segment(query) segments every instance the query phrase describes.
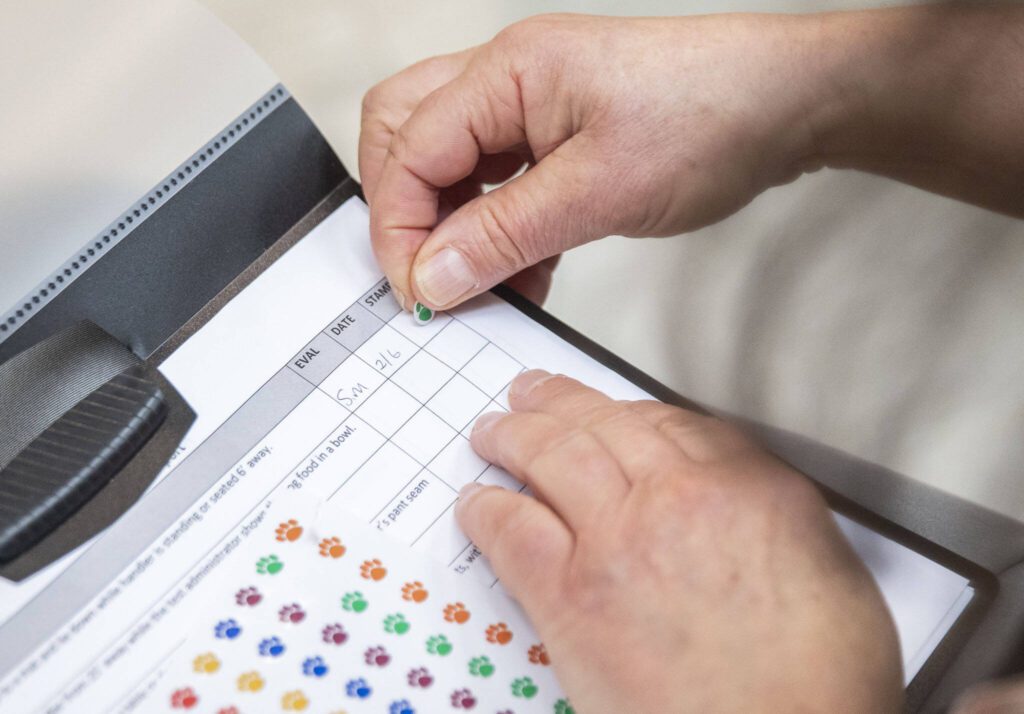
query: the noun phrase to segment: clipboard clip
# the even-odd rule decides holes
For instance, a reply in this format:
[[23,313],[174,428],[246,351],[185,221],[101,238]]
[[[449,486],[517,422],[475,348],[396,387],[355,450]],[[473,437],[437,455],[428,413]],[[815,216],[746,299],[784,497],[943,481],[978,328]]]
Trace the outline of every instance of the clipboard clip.
[[194,413],[161,374],[96,325],[86,320],[41,341],[0,365],[0,576],[19,581],[74,549],[112,523],[138,499],[167,462],[194,419]]

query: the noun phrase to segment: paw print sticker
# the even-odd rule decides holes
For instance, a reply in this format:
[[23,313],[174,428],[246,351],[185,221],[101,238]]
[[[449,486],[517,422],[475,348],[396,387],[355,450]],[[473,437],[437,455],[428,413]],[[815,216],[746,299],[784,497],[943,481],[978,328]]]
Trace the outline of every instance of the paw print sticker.
[[525,699],[531,699],[537,694],[539,690],[537,686],[530,677],[523,677],[513,680],[511,686],[511,691],[513,696]]
[[282,697],[282,709],[285,711],[305,711],[309,705],[309,700],[301,690],[293,690],[285,693]]
[[348,639],[348,634],[344,628],[340,623],[333,623],[324,627],[321,633],[322,641],[328,644],[337,645],[343,645]]
[[388,714],[415,714],[415,711],[410,702],[404,699],[402,700],[398,700],[391,703],[388,710]]
[[367,665],[381,667],[387,666],[391,659],[385,648],[381,646],[375,646],[367,649],[364,653],[364,660]]
[[360,567],[360,574],[364,579],[376,581],[382,580],[386,576],[387,571],[380,560],[375,558],[363,562]]
[[575,711],[566,699],[560,699],[555,702],[554,709],[555,714],[575,714]]
[[468,689],[463,688],[453,692],[450,699],[451,699],[452,708],[469,710],[475,707],[476,703],[476,699]]
[[328,667],[321,656],[313,656],[305,659],[302,664],[302,671],[304,675],[320,678],[326,675],[328,671]]
[[217,639],[234,639],[240,635],[242,630],[240,625],[233,619],[228,619],[217,622],[214,628],[214,634]]
[[528,651],[528,658],[531,663],[546,666],[550,666],[550,659],[547,650],[543,643],[538,643],[530,647]]
[[191,688],[187,687],[173,691],[170,699],[171,707],[177,709],[191,709],[198,704],[199,698]]
[[408,632],[411,626],[410,624],[401,613],[396,613],[387,616],[383,622],[385,632],[393,634],[402,635]]
[[257,588],[251,586],[240,589],[235,595],[235,601],[239,606],[248,607],[253,607],[259,604],[263,597]]
[[193,671],[202,674],[211,674],[216,672],[220,667],[220,660],[211,652],[205,652],[195,657],[193,661]]
[[341,605],[344,610],[358,614],[366,610],[368,603],[360,591],[353,591],[344,594],[341,601]]
[[407,675],[407,679],[409,686],[419,688],[429,688],[433,682],[433,677],[427,669],[422,667],[411,669]]
[[237,687],[240,692],[258,692],[264,687],[265,682],[261,675],[255,671],[249,671],[240,675],[237,681]]
[[336,559],[340,558],[346,553],[346,548],[342,543],[338,537],[331,537],[322,539],[319,544],[319,553],[321,557]]
[[346,695],[353,698],[364,699],[370,697],[372,693],[372,689],[367,681],[362,678],[356,678],[348,681],[345,686]]
[[305,618],[306,614],[302,607],[296,603],[292,603],[284,606],[278,611],[278,617],[281,622],[292,623],[298,624]]
[[269,555],[262,557],[257,561],[256,568],[258,574],[262,574],[275,575],[283,569],[284,565],[274,553]]
[[417,603],[422,603],[428,598],[428,592],[424,587],[423,583],[419,581],[411,581],[404,584],[402,588],[402,598],[407,601]]
[[470,618],[470,613],[462,602],[456,602],[446,605],[443,612],[444,618],[447,622],[458,624],[465,624]]
[[276,540],[280,542],[293,542],[300,538],[303,532],[303,528],[298,523],[295,519],[290,519],[279,524],[275,531]]
[[486,629],[485,634],[486,640],[491,643],[502,645],[506,645],[512,640],[513,635],[505,623],[501,622],[491,625]]
[[427,652],[432,655],[447,656],[452,652],[453,646],[444,635],[435,635],[428,638],[426,644]]
[[223,707],[217,710],[217,714],[240,714],[238,708],[234,706],[229,706],[227,707]]
[[468,664],[469,671],[470,675],[487,678],[493,675],[495,671],[495,666],[487,656],[479,656],[471,659]]
[[258,646],[258,653],[260,656],[279,657],[285,652],[285,646],[278,637],[274,636],[261,640]]

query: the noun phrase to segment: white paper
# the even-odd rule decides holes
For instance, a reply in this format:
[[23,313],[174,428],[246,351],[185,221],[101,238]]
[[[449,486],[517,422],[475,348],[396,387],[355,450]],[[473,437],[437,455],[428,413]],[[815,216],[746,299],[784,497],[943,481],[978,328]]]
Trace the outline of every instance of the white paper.
[[[452,510],[458,487],[472,479],[520,488],[506,473],[481,461],[470,449],[465,431],[478,412],[506,408],[505,387],[515,374],[529,366],[570,374],[618,399],[649,398],[646,393],[498,299],[486,295],[422,328],[404,314],[388,317],[371,338],[350,343],[354,351],[309,388],[308,396],[276,413],[278,401],[269,400],[259,415],[274,417],[266,432],[246,441],[217,447],[232,463],[221,473],[208,473],[210,487],[85,607],[0,681],[0,709],[15,711],[148,711],[155,696],[166,704],[162,672],[196,623],[207,622],[218,574],[233,572],[251,540],[265,537],[273,504],[291,490],[342,509],[436,569],[468,577],[466,588],[495,584],[487,563],[456,527]],[[162,369],[199,415],[163,477],[172,487],[207,440],[216,445],[247,404],[278,382],[296,385],[363,322],[345,323],[340,313],[355,305],[368,314],[381,309],[390,296],[373,297],[381,277],[370,250],[366,207],[353,198],[332,214],[258,278],[165,362]],[[840,523],[875,576],[898,624],[908,682],[968,600],[966,580],[904,547],[840,518]],[[159,487],[135,508],[159,514]],[[107,532],[90,547],[115,550],[125,545]]]

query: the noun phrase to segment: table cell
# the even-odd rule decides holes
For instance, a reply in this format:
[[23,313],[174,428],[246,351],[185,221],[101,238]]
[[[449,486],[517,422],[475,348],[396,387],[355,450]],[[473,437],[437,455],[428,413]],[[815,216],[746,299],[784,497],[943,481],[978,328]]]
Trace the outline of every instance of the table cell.
[[358,415],[365,421],[385,436],[389,438],[408,420],[420,409],[421,404],[391,382],[385,382],[358,408]]
[[488,468],[489,464],[475,453],[469,441],[465,436],[460,435],[448,443],[428,465],[428,468],[455,489],[460,489],[465,485],[475,480]]
[[362,359],[386,376],[390,376],[413,357],[419,349],[416,345],[389,326],[384,326],[355,351],[356,356]]
[[378,451],[374,453],[331,498],[338,499],[346,509],[365,521],[369,522],[396,497],[413,476],[420,472],[422,467],[406,454],[391,443],[385,443]]
[[478,352],[485,347],[487,341],[479,334],[458,320],[452,319],[424,348],[425,350],[455,370],[460,370]]
[[402,308],[398,304],[394,297],[392,287],[387,280],[383,279],[360,298],[358,302],[380,319],[386,322],[402,312]]
[[397,432],[392,439],[394,443],[408,453],[421,464],[427,464],[456,436],[456,432],[441,419],[425,408],[420,408]]
[[367,400],[386,380],[382,374],[361,360],[353,356],[346,360],[320,383],[320,389],[326,393],[347,409],[354,410]]
[[463,377],[457,374],[442,387],[435,396],[426,403],[428,407],[455,429],[461,431],[490,401],[489,397]]
[[388,324],[419,346],[424,346],[442,331],[453,319],[447,313],[435,312],[432,320],[427,323],[418,323],[411,314],[406,313],[400,314],[390,320]]
[[384,322],[359,304],[355,304],[340,315],[322,332],[330,337],[351,351],[355,351],[372,335],[384,326]]
[[393,375],[392,381],[419,401],[425,403],[454,375],[455,371],[431,355],[422,350],[417,353]]
[[373,523],[381,532],[385,532],[408,546],[420,538],[447,510],[456,500],[457,494],[434,476],[426,471],[422,471],[403,487],[399,494],[381,510]]
[[320,333],[298,353],[289,360],[288,368],[312,384],[316,386],[344,361],[351,354],[349,350],[325,334]]
[[516,375],[525,368],[520,363],[494,344],[487,344],[462,368],[461,372],[466,378],[490,397],[495,397],[505,389]]

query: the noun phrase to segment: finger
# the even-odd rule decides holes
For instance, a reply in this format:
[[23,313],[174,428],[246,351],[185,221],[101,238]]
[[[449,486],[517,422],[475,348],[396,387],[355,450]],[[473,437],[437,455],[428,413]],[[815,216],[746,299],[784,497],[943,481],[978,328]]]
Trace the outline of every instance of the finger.
[[438,196],[442,189],[470,176],[477,167],[481,154],[498,154],[524,144],[526,140],[514,81],[486,82],[478,72],[471,75],[464,73],[426,96],[393,135],[380,174],[371,209],[371,240],[378,261],[394,287],[405,295],[412,295],[409,272],[416,252],[438,222]]
[[477,48],[470,48],[459,52],[426,59],[411,66],[371,88],[363,98],[358,155],[360,178],[367,201],[372,202],[391,140],[394,134],[425,97],[438,88],[448,83],[462,72]]
[[505,280],[504,284],[535,304],[542,305],[548,296],[553,280],[553,272],[561,256],[553,256],[525,269]]
[[570,427],[548,415],[528,412],[507,414],[498,412],[484,415],[478,419],[471,435],[471,443],[481,457],[504,468],[514,476],[525,483],[573,529],[578,530],[624,499],[630,487],[616,460],[594,434],[586,430]]
[[513,411],[548,415],[556,422],[589,431],[616,460],[628,482],[635,483],[646,478],[672,472],[680,472],[681,461],[684,455],[676,445],[630,408],[631,402],[616,401],[601,392],[564,375],[553,375],[543,370],[528,370],[515,378],[510,386],[509,403]]
[[690,460],[699,463],[708,463],[752,448],[754,444],[735,427],[713,416],[703,414],[655,401],[644,400],[627,403],[631,409],[660,433],[675,443]]
[[574,537],[568,528],[551,509],[531,497],[494,486],[482,486],[474,483],[464,488],[456,505],[455,512],[459,525],[490,561],[495,572],[509,591],[535,618],[561,606],[557,594],[561,574],[567,571],[574,544]]
[[469,202],[435,227],[423,228],[405,244],[405,258],[413,253],[412,290],[422,302],[438,309],[446,309],[484,291],[535,263],[605,235],[613,220],[599,198],[602,192],[599,168],[587,159],[576,136],[561,145],[525,173]]

